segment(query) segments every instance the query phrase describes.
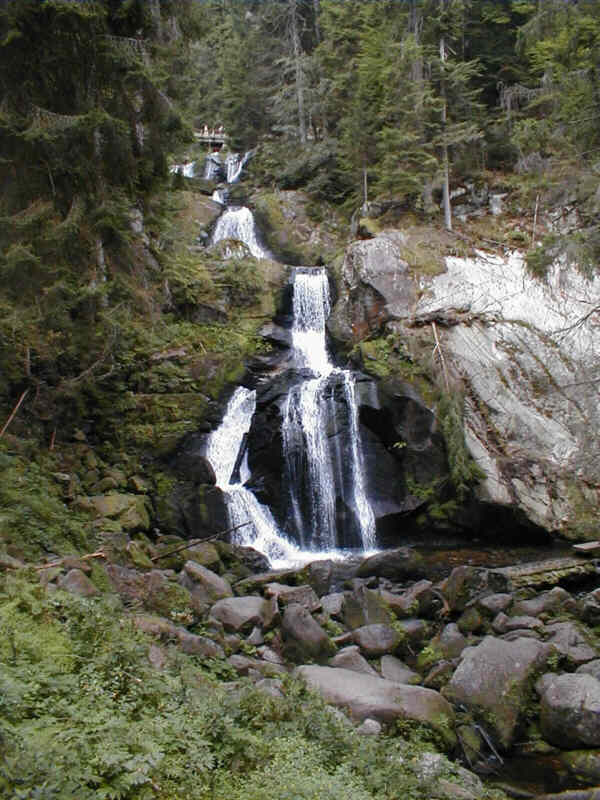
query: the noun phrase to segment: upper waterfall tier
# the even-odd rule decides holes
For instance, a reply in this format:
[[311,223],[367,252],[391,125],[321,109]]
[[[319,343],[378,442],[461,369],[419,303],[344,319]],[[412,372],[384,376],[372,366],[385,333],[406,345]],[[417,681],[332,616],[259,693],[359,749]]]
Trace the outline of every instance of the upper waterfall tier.
[[259,244],[257,229],[252,212],[246,207],[232,207],[225,210],[218,220],[213,231],[211,243],[215,244],[220,241],[230,239],[241,241],[247,246],[251,254],[257,258],[269,258],[269,253]]

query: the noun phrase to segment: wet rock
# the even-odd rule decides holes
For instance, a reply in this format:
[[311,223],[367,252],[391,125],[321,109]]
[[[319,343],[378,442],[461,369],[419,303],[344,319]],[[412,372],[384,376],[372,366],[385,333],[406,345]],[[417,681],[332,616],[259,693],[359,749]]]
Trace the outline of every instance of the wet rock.
[[542,691],[540,706],[540,726],[544,738],[559,747],[600,747],[600,682],[590,675],[582,674],[563,674],[552,676],[541,685]]
[[381,624],[374,624],[361,627],[357,629],[353,632],[353,640],[360,648],[363,653],[369,657],[376,657],[395,652],[401,643],[403,638],[401,634],[389,625]]
[[265,586],[271,583],[279,583],[291,586],[297,585],[298,581],[298,571],[294,569],[283,569],[281,570],[271,570],[247,577],[241,580],[235,584],[236,593],[240,595],[247,595],[262,592]]
[[84,597],[91,597],[99,594],[99,591],[87,576],[80,569],[71,569],[64,577],[59,580],[58,587],[72,594]]
[[307,682],[309,687],[319,692],[328,703],[347,709],[352,717],[356,720],[371,718],[383,723],[389,723],[401,719],[412,719],[430,726],[440,733],[446,742],[451,745],[455,742],[454,730],[454,713],[448,702],[437,692],[419,687],[396,683],[385,679],[338,668],[303,665],[296,670],[296,674]]
[[383,577],[393,581],[398,581],[411,578],[419,578],[423,576],[425,571],[424,562],[422,556],[412,548],[404,547],[378,553],[364,560],[359,567],[356,573],[358,577],[365,578],[371,576]]
[[443,691],[444,696],[456,704],[463,704],[482,720],[500,747],[507,750],[514,740],[525,709],[528,692],[537,673],[541,671],[554,649],[549,645],[528,639],[518,639],[513,642],[506,642],[491,636],[486,636],[478,646],[468,648],[462,652],[462,660],[448,684]]
[[302,663],[312,659],[318,662],[324,662],[334,654],[336,648],[326,633],[312,617],[306,608],[297,604],[291,604],[286,607],[283,617],[281,627],[285,645],[285,652],[289,658],[297,663]]
[[404,236],[398,232],[389,232],[365,241],[353,242],[348,249],[341,268],[340,297],[327,324],[336,339],[352,344],[365,337],[366,333],[378,331],[391,315],[401,315],[412,305],[415,298],[415,287],[406,262],[403,258]]
[[381,657],[380,665],[381,667],[381,674],[384,678],[398,683],[414,685],[421,682],[421,678],[419,674],[414,671],[399,659],[392,655],[386,654]]
[[577,666],[597,658],[598,654],[597,650],[591,647],[584,633],[579,629],[575,623],[569,622],[562,622],[544,626],[543,631],[547,636],[547,640],[561,655],[565,656],[570,663]]
[[377,672],[373,668],[361,654],[358,646],[350,646],[342,649],[329,661],[329,666],[342,668],[377,676]]
[[220,622],[226,630],[236,632],[250,630],[255,626],[265,626],[265,619],[268,604],[263,598],[252,596],[247,597],[233,597],[220,600],[213,605],[210,611],[210,617]]

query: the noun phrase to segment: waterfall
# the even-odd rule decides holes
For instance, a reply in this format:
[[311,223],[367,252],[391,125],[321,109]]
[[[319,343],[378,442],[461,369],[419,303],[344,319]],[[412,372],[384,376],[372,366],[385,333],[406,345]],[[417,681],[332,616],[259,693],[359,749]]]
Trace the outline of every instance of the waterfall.
[[244,167],[252,155],[252,151],[248,151],[242,156],[236,153],[232,153],[227,156],[225,164],[226,168],[226,179],[228,184],[236,183],[240,178]]
[[[222,423],[208,438],[207,457],[215,472],[217,485],[225,493],[230,527],[242,526],[233,535],[233,541],[238,544],[253,547],[267,556],[274,568],[284,567],[322,557],[340,557],[335,553],[324,553],[304,552],[280,533],[269,509],[259,503],[254,494],[243,485],[249,478],[247,454],[241,451],[245,448],[245,437],[249,430],[256,406],[256,392],[239,386],[229,401]],[[241,454],[242,458],[238,476],[233,475]]]
[[326,321],[330,308],[328,280],[325,270],[320,268],[297,268],[294,275],[292,344],[294,365],[312,374],[290,390],[284,403],[282,435],[286,485],[289,489],[289,506],[285,533],[279,530],[270,510],[244,485],[250,478],[245,442],[256,408],[256,392],[239,386],[230,400],[222,423],[210,436],[206,454],[215,471],[217,484],[226,494],[230,527],[249,522],[234,533],[234,542],[253,547],[268,556],[274,567],[304,562],[318,558],[340,558],[340,528],[351,530],[355,538],[341,530],[342,538],[365,550],[372,549],[376,540],[374,516],[366,494],[354,378],[352,372],[335,367],[329,357],[326,344]]
[[257,258],[268,258],[270,254],[259,244],[256,225],[251,211],[246,207],[232,207],[225,210],[218,220],[212,234],[211,243],[215,244],[221,240],[232,239],[244,242],[247,246],[251,254]]
[[[326,343],[326,320],[330,310],[328,279],[324,269],[299,269],[295,271],[293,287],[293,319],[292,336],[293,358],[296,366],[310,370],[315,376],[290,389],[284,407],[283,439],[287,481],[291,497],[289,520],[294,533],[303,546],[330,550],[338,545],[342,512],[340,503],[352,519],[350,524],[357,528],[362,549],[371,549],[375,542],[375,519],[366,494],[353,373],[336,368],[329,359]],[[338,417],[341,409],[347,420],[345,437],[343,421]]]

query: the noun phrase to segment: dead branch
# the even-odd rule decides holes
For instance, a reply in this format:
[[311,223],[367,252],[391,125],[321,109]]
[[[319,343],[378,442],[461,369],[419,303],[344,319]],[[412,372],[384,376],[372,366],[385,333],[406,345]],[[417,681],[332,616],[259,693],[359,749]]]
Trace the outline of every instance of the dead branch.
[[0,432],[0,439],[2,437],[17,413],[19,409],[25,398],[29,392],[29,389],[26,389],[21,395],[18,401],[2,429]]
[[232,532],[240,528],[251,524],[251,521],[247,521],[226,530],[221,531],[213,535],[208,537],[189,540],[186,543],[175,548],[151,557],[150,561],[154,562],[160,559],[176,553],[189,548],[197,544],[214,540],[221,536]]
[[85,561],[97,558],[106,558],[106,554],[102,551],[96,551],[96,552],[80,556],[72,555],[61,558],[56,561],[33,567],[38,571],[62,566],[67,559],[76,559],[80,561]]

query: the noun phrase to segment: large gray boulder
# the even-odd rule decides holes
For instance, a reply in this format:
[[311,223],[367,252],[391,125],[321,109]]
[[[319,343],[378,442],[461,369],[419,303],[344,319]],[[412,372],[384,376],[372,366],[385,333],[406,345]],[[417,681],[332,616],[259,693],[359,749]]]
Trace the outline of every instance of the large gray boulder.
[[561,748],[570,749],[580,747],[600,747],[600,681],[588,674],[564,674],[550,677],[542,682],[542,692],[540,710],[540,724],[543,736],[550,742]]
[[363,720],[369,718],[388,723],[403,719],[410,719],[430,726],[439,732],[449,744],[454,741],[454,713],[449,703],[436,691],[394,682],[385,679],[340,668],[303,665],[296,670],[296,674],[305,680],[309,687],[319,692],[327,702],[347,710],[355,720]]
[[377,676],[377,673],[365,658],[361,654],[358,646],[350,646],[342,649],[330,660],[329,665],[333,667],[343,668],[362,673]]
[[389,625],[381,624],[374,624],[361,627],[355,630],[353,634],[353,640],[364,654],[369,657],[376,657],[395,652],[401,643],[403,639],[402,635],[394,628]]
[[305,607],[298,604],[292,603],[286,607],[283,617],[281,628],[284,640],[286,655],[294,662],[301,663],[311,660],[323,663],[335,653],[336,647],[327,634],[313,618],[310,613]]
[[537,674],[542,671],[548,659],[554,650],[551,646],[532,639],[519,638],[509,642],[487,635],[478,646],[465,649],[462,654],[462,660],[448,684],[443,691],[444,696],[456,705],[460,704],[465,706],[481,719],[499,747],[507,750],[514,740],[525,711],[525,707],[532,684]]
[[270,611],[269,602],[260,597],[250,596],[248,597],[234,597],[221,599],[212,606],[209,617],[223,624],[225,630],[236,632],[251,629],[255,626],[267,627],[269,621]]
[[233,596],[233,592],[228,581],[195,561],[189,560],[184,564],[184,576],[183,585],[199,597],[205,602],[210,603],[224,598]]
[[397,581],[409,578],[419,578],[423,576],[425,570],[423,558],[415,549],[407,547],[403,547],[377,553],[367,558],[362,562],[357,571],[357,577],[365,578],[373,576],[386,578]]

